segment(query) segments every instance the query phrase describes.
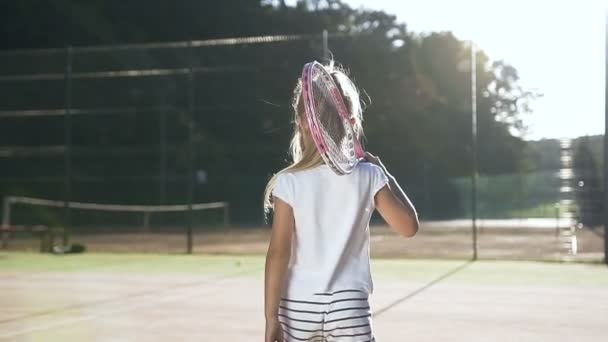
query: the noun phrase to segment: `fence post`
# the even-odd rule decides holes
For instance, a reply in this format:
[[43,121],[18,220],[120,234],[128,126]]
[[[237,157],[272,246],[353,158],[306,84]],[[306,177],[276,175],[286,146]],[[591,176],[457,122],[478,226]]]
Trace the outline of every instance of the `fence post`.
[[166,114],[165,110],[167,110],[168,106],[167,96],[164,92],[160,94],[159,98],[161,98],[161,109],[159,112],[159,138],[160,142],[159,147],[159,185],[159,204],[161,205],[166,204],[166,196],[167,162],[167,149],[166,118]]
[[64,153],[65,175],[64,183],[65,188],[64,199],[64,230],[62,236],[62,242],[64,246],[68,244],[68,236],[71,226],[71,214],[69,204],[72,194],[72,164],[71,147],[72,143],[71,128],[72,84],[71,86],[72,72],[73,54],[72,47],[69,45],[66,49],[65,84],[65,109],[64,132],[64,141],[65,149]]
[[473,260],[477,260],[478,254],[477,229],[477,180],[478,174],[477,167],[478,169],[477,152],[477,96],[476,78],[477,74],[476,69],[476,49],[475,44],[471,41],[471,102],[471,146],[472,162],[471,169],[472,167],[471,176],[471,194],[472,228]]
[[557,238],[559,236],[560,224],[560,205],[558,201],[555,205],[555,209],[556,227],[555,234]]
[[188,163],[187,174],[188,200],[187,241],[187,253],[192,255],[193,236],[192,238],[193,222],[193,209],[194,183],[193,163],[194,159],[193,142],[194,114],[194,88],[193,65],[193,45],[191,39],[188,43],[188,54],[187,52],[188,60]]
[[327,30],[323,30],[322,35],[323,56],[323,58],[325,63],[329,62],[330,59],[328,45],[328,32]]
[[[604,105],[604,169],[604,262],[608,265],[608,138],[608,83],[604,85],[604,90],[606,94]],[[606,67],[604,79],[608,82],[608,11],[607,9],[605,16],[606,26],[605,34],[606,40],[605,45],[606,53],[604,56],[604,63]]]

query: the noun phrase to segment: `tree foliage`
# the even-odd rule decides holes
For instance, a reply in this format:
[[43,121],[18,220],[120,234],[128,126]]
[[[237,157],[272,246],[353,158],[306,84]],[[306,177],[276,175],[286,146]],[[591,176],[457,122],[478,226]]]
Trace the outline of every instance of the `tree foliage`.
[[[331,37],[329,44],[333,57],[348,69],[368,103],[364,117],[368,148],[383,157],[396,175],[403,178],[418,199],[433,193],[441,208],[433,211],[439,216],[455,215],[460,200],[449,181],[452,177],[467,176],[471,171],[471,110],[470,45],[447,31],[421,35],[411,32],[394,16],[381,11],[353,9],[338,0],[301,0],[292,8],[283,1],[245,1],[233,0],[211,1],[185,0],[181,1],[57,0],[4,1],[0,6],[0,41],[4,49],[50,47],[217,38],[277,34],[320,34],[324,29],[344,37]],[[258,200],[264,183],[270,173],[283,165],[290,129],[291,112],[289,104],[292,89],[304,62],[313,58],[320,58],[320,46],[311,46],[217,50],[200,56],[195,65],[254,65],[265,70],[276,70],[255,76],[224,74],[197,80],[197,103],[219,106],[240,104],[247,109],[219,114],[199,113],[193,125],[198,161],[224,181],[207,188],[203,199],[224,198],[242,202],[242,206],[254,207],[249,213],[260,210],[250,203]],[[530,112],[529,104],[539,94],[520,88],[518,70],[502,61],[491,61],[480,46],[477,54],[478,142],[480,172],[493,174],[516,172],[530,166],[523,136],[522,116]],[[190,124],[183,112],[176,123],[183,128]],[[126,119],[114,123],[115,127],[133,126]],[[169,92],[179,93],[179,85],[165,85]],[[178,162],[185,163],[184,152],[176,151]],[[248,177],[242,177],[242,168],[248,169]],[[243,190],[244,183],[253,186]]]

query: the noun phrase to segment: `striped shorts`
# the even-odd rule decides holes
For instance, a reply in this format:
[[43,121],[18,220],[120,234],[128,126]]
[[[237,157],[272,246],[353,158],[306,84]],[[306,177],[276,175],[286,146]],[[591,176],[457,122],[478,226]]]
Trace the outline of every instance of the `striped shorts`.
[[367,293],[357,290],[343,290],[330,293],[318,293],[306,298],[282,298],[279,307],[279,318],[282,327],[284,340],[289,341],[338,342],[346,341],[351,342],[374,342],[371,318],[371,311]]

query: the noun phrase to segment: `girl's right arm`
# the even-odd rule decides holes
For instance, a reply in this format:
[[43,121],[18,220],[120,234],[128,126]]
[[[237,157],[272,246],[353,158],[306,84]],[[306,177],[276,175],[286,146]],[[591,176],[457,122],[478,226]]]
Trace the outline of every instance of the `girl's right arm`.
[[378,211],[391,228],[401,235],[409,237],[414,236],[417,232],[419,228],[419,223],[417,214],[414,206],[403,190],[401,188],[394,177],[387,171],[385,167],[378,158],[370,153],[366,153],[366,160],[382,168],[389,180],[389,183],[378,191],[375,196],[375,204]]
[[295,225],[293,213],[291,206],[275,196],[274,201],[274,212],[272,229],[270,242],[266,258],[265,275],[265,292],[266,342],[283,341],[282,331],[278,317],[278,312],[280,300],[284,287],[287,270],[291,252],[291,242]]

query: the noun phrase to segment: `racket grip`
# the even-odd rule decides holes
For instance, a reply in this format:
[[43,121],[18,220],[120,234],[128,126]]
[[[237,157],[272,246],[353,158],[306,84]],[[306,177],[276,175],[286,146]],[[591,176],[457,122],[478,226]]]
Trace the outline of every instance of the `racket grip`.
[[355,154],[357,158],[357,159],[361,160],[365,158],[365,152],[360,144],[361,143],[355,143],[355,147],[354,145],[355,150]]

